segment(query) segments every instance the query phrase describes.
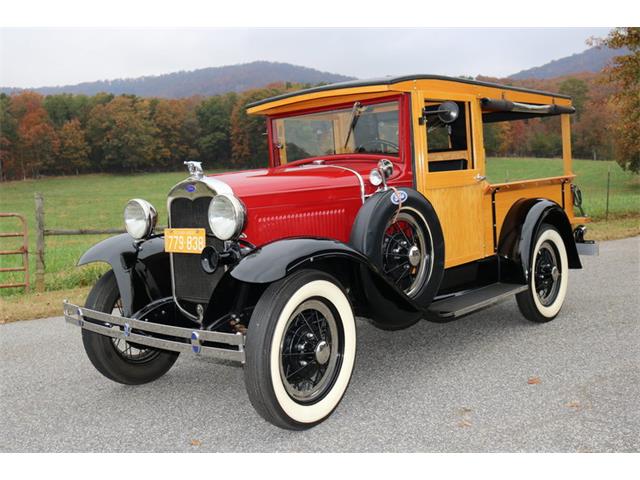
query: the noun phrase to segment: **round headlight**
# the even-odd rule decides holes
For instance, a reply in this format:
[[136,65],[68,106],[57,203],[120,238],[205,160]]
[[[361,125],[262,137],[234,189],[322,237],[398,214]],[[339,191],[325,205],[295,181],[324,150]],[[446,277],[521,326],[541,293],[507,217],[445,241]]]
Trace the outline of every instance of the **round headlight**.
[[221,240],[229,240],[238,236],[241,232],[244,226],[245,216],[245,211],[241,202],[235,196],[224,194],[219,194],[213,198],[209,206],[208,215],[209,224],[214,235]]
[[375,168],[371,170],[369,179],[372,185],[377,186],[375,187],[380,186],[383,182],[383,178],[381,172],[376,168]]
[[156,224],[157,218],[157,210],[148,202],[141,199],[132,199],[127,204],[124,210],[124,219],[127,232],[135,239],[142,239],[148,237],[152,232]]

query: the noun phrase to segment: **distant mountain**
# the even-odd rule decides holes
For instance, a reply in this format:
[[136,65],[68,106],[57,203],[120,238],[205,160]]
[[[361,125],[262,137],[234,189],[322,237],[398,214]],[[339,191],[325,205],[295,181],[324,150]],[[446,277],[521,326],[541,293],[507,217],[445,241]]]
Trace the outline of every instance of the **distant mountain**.
[[544,79],[584,72],[599,72],[608,64],[613,57],[621,55],[625,55],[630,52],[625,49],[620,49],[616,50],[605,48],[592,47],[580,53],[552,61],[544,65],[521,71],[508,77],[511,79]]
[[134,94],[139,96],[173,98],[189,97],[196,95],[208,96],[232,92],[239,92],[277,82],[306,83],[310,84],[331,83],[353,79],[353,77],[324,72],[314,69],[285,63],[257,61],[252,63],[199,69],[191,71],[183,71],[155,76],[147,76],[136,78],[96,81],[64,86],[21,89],[0,87],[1,93],[12,93],[24,90],[31,90],[46,95],[64,93],[92,95],[101,92],[116,94]]

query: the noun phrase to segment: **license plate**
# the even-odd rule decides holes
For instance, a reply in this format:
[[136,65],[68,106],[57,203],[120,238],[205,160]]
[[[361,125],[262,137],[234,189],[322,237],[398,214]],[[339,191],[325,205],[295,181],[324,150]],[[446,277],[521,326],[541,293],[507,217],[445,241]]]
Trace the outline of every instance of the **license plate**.
[[205,229],[201,228],[168,228],[164,230],[165,248],[165,252],[176,253],[200,254],[204,248],[206,243]]

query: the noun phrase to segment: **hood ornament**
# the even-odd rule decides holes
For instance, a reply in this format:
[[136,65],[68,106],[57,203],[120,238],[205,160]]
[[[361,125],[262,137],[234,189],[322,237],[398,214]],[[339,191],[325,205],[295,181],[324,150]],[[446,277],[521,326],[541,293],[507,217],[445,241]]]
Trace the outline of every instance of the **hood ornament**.
[[194,161],[185,161],[184,164],[187,165],[188,171],[191,176],[196,178],[197,179],[201,179],[204,175],[203,176],[202,162]]

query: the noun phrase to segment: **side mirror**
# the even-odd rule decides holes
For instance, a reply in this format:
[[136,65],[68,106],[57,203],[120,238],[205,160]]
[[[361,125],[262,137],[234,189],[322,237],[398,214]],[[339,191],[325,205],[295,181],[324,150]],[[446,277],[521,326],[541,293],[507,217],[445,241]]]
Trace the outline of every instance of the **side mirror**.
[[377,167],[383,175],[385,181],[389,178],[390,178],[393,173],[393,164],[390,160],[386,159],[381,159],[378,163]]
[[454,122],[458,119],[459,115],[459,109],[458,104],[452,101],[446,101],[439,105],[439,109],[433,110],[429,110],[425,107],[423,110],[423,114],[420,119],[420,123],[423,124],[425,123],[428,116],[436,115],[439,121],[444,124],[450,124]]

